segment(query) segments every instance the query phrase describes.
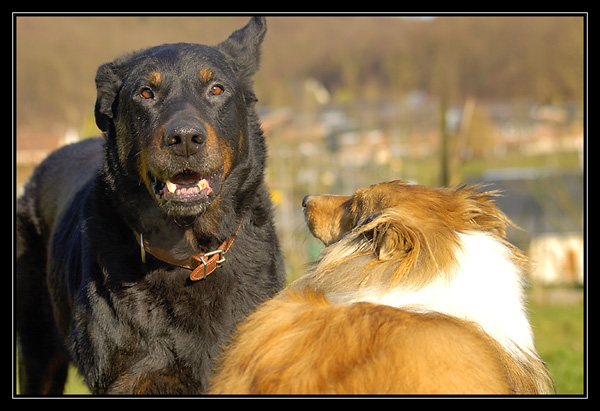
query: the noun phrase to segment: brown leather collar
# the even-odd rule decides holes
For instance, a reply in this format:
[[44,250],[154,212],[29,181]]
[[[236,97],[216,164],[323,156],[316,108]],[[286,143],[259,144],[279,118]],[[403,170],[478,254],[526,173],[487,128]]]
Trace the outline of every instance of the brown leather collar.
[[163,261],[173,265],[192,270],[189,278],[193,281],[203,279],[210,274],[223,265],[226,260],[225,255],[233,243],[241,227],[241,222],[233,237],[224,241],[217,250],[192,256],[188,259],[182,260],[176,258],[168,251],[151,246],[148,241],[143,238],[143,234],[140,234],[133,230],[137,241],[140,246],[142,262],[145,262],[145,254],[146,252]]

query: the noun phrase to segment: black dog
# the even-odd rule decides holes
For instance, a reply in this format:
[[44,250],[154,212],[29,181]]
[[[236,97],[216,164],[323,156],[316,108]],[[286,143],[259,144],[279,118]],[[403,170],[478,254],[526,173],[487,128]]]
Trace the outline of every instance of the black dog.
[[283,264],[272,220],[272,204],[264,183],[265,147],[257,116],[251,77],[257,71],[260,48],[266,29],[264,18],[255,18],[216,47],[193,44],[162,45],[135,53],[101,66],[97,74],[96,123],[105,134],[102,140],[92,139],[58,150],[38,167],[17,207],[16,315],[20,384],[22,394],[61,394],[69,361],[74,361],[94,394],[188,394],[204,392],[214,359],[219,355],[237,321],[284,285]]

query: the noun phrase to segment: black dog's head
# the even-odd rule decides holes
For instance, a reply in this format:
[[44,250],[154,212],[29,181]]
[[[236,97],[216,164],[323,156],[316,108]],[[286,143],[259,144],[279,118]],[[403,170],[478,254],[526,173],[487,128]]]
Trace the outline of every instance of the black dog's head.
[[158,46],[137,52],[101,66],[97,74],[96,123],[106,136],[106,163],[104,173],[109,175],[113,186],[120,186],[121,196],[128,190],[134,191],[138,197],[140,187],[165,213],[178,217],[196,216],[204,213],[229,192],[242,192],[261,179],[264,166],[264,145],[254,108],[256,100],[252,88],[252,75],[257,71],[261,44],[266,31],[264,18],[253,18],[245,27],[233,33],[228,39],[214,47],[183,43]]

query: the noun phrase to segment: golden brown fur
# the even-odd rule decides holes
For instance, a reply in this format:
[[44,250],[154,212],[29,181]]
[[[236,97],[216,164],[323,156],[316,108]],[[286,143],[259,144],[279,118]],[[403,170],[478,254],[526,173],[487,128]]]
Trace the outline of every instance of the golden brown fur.
[[[402,305],[398,307],[364,302],[363,296],[384,296],[391,292],[419,291],[427,287],[435,291],[438,283],[451,282],[456,274],[461,246],[460,234],[476,232],[496,240],[504,251],[502,256],[521,272],[527,260],[519,251],[504,240],[506,227],[511,222],[493,203],[494,192],[478,192],[479,187],[433,188],[394,181],[357,190],[353,196],[308,196],[303,202],[307,224],[312,233],[327,245],[322,255],[305,274],[274,299],[264,304],[240,326],[219,365],[212,387],[212,393],[268,394],[543,394],[552,392],[552,381],[543,363],[530,345],[496,340],[486,333],[482,324],[421,308]],[[513,300],[517,307],[499,307],[498,312],[511,308],[521,309],[521,294]]]
[[214,379],[212,393],[219,394],[509,394],[509,383],[503,372],[496,344],[473,325],[439,314],[416,314],[382,305],[359,303],[348,306],[331,305],[322,295],[311,292],[299,293],[288,291],[281,297],[265,303],[239,329],[240,338],[228,348],[224,359],[225,367]]

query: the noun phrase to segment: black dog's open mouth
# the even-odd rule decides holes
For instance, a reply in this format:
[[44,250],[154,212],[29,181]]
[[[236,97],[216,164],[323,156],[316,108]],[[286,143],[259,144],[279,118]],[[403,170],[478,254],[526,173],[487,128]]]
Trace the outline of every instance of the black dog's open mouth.
[[217,171],[208,176],[204,176],[196,172],[189,170],[185,170],[175,175],[163,182],[154,178],[154,192],[158,199],[168,202],[178,202],[185,203],[209,199],[215,196],[218,192],[222,177],[223,167],[220,167]]

